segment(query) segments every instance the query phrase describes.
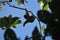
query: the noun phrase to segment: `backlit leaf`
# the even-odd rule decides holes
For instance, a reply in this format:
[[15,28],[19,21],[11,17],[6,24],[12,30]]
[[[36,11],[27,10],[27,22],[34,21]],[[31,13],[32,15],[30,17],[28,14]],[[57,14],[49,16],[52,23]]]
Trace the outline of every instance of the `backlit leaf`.
[[10,26],[16,27],[16,24],[20,24],[21,22],[21,20],[17,20]]
[[16,1],[19,7],[20,3],[21,4],[20,0],[16,0]]
[[44,3],[43,10],[47,10],[49,7],[48,3],[46,3],[45,5]]

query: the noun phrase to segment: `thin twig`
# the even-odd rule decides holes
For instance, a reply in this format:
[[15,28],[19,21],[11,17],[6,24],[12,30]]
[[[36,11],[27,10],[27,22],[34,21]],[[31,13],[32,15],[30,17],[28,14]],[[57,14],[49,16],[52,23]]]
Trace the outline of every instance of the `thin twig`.
[[7,4],[11,7],[23,10],[25,10],[25,8],[22,8],[11,5],[7,2]]
[[41,31],[41,26],[39,18],[37,18],[40,28],[40,33]]
[[36,19],[36,17],[32,12],[27,10],[26,8],[22,8],[11,5],[7,2],[7,4],[11,7],[19,9],[24,10],[33,14],[35,17]]

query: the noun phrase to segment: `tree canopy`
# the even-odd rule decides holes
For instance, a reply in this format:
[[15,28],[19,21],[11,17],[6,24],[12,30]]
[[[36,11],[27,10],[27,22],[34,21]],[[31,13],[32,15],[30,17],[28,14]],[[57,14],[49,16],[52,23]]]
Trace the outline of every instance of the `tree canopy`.
[[[31,40],[31,39],[32,38],[32,40],[41,40],[45,40],[45,38],[48,34],[48,32],[51,36],[52,34],[52,39],[55,40],[59,40],[60,38],[60,34],[59,36],[60,32],[60,24],[59,26],[60,22],[59,20],[60,20],[59,16],[60,17],[59,11],[60,7],[59,3],[60,1],[60,0],[37,0],[37,3],[41,4],[40,5],[40,7],[41,9],[37,11],[37,16],[35,16],[33,12],[28,10],[27,8],[23,8],[12,5],[10,4],[14,1],[12,0],[3,0],[5,1],[0,1],[0,11],[2,9],[2,5],[5,6],[6,6],[6,4],[10,7],[23,10],[26,11],[23,13],[25,13],[24,17],[26,20],[23,24],[23,28],[25,25],[25,24],[34,22],[35,19],[37,19],[40,29],[40,33],[37,28],[36,26],[34,30],[32,33],[32,37],[27,37],[29,36],[26,36],[25,40]],[[8,16],[9,17],[5,16],[1,18],[0,19],[0,28],[5,29],[6,29],[6,31],[8,30],[12,32],[8,33],[8,34],[12,33],[11,38],[10,37],[10,35],[8,35],[10,39],[13,40],[18,40],[16,37],[16,34],[15,37],[16,39],[12,39],[13,36],[12,35],[15,34],[13,30],[10,29],[10,27],[16,28],[17,23],[18,24],[21,24],[22,22],[22,20],[18,19],[21,17],[12,17],[12,15],[8,15]],[[24,4],[29,2],[26,0],[15,0],[18,6],[22,4],[24,5],[26,5]],[[43,22],[43,23],[47,24],[47,28],[46,29],[43,27],[41,27],[41,23],[39,22]],[[50,9],[52,12],[51,13],[47,10]],[[43,37],[42,33],[43,31],[44,35]],[[9,40],[6,36],[5,34],[5,36],[7,39],[8,40]],[[31,15],[30,16],[30,14],[31,14]],[[5,33],[6,33],[7,32],[5,32]]]

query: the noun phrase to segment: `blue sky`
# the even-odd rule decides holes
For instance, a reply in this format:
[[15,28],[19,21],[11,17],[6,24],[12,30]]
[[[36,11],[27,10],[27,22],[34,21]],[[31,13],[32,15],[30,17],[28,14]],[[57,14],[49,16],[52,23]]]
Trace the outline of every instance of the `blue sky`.
[[[0,18],[5,16],[9,16],[7,15],[12,14],[13,18],[15,16],[20,17],[20,18],[22,22],[20,25],[19,23],[16,27],[18,28],[12,28],[15,32],[18,38],[21,38],[21,40],[24,40],[24,38],[27,34],[29,37],[32,35],[32,32],[35,26],[37,25],[38,29],[39,29],[38,21],[36,19],[33,23],[29,23],[25,25],[27,26],[23,27],[23,22],[25,21],[24,17],[23,17],[25,13],[24,14],[24,10],[22,10],[10,7],[6,4],[6,6],[2,6],[2,10],[0,10]],[[35,14],[36,17],[37,15],[36,16],[38,10],[40,10],[40,6],[37,2],[37,0],[26,0],[29,2],[24,5],[22,4],[19,6],[18,7],[26,8],[31,11]],[[0,40],[4,40],[4,36],[3,38],[4,32],[6,30],[2,30],[0,27]],[[14,1],[16,0],[13,0],[12,4],[17,6],[16,2]],[[47,26],[43,23],[41,23],[42,26]],[[50,39],[51,40],[50,38],[52,37],[48,37],[47,39],[46,37],[46,40]]]

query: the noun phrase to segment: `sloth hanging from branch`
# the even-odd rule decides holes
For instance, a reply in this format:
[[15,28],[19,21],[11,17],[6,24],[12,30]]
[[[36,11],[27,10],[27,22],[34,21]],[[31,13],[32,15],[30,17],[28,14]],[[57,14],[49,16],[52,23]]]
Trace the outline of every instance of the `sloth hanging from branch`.
[[[30,22],[31,23],[35,20],[36,16],[30,11],[29,12],[26,8],[25,10],[25,14],[26,13],[24,16],[24,17],[26,20],[23,25],[24,27],[25,25],[26,24]],[[29,15],[30,12],[31,15]]]

